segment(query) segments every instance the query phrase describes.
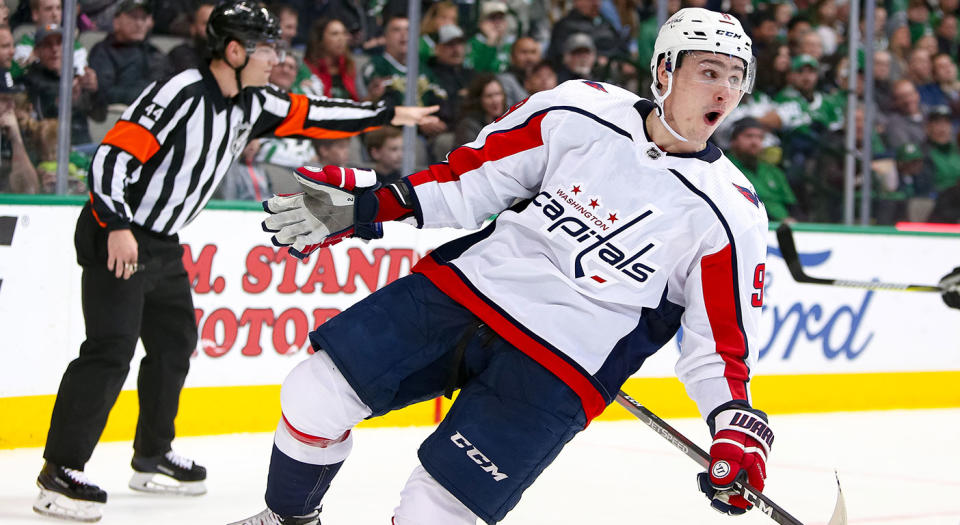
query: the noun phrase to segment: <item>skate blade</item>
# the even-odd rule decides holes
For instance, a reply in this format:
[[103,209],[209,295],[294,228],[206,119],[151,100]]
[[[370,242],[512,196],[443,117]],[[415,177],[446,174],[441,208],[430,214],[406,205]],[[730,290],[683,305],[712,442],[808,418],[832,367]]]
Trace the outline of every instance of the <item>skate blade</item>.
[[58,493],[40,487],[41,491],[32,508],[36,513],[46,516],[83,522],[98,522],[102,517],[102,503],[73,499]]
[[161,473],[149,473],[135,472],[128,485],[130,489],[143,492],[189,496],[198,496],[206,493],[206,489],[204,481],[182,482]]

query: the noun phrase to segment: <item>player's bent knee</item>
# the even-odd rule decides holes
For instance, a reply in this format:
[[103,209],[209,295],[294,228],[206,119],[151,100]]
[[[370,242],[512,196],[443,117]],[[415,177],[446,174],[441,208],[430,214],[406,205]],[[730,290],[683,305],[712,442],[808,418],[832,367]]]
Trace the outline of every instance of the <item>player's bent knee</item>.
[[282,416],[275,434],[275,442],[278,448],[293,459],[314,464],[327,464],[343,461],[352,447],[350,429],[372,413],[370,409],[361,401],[327,354],[321,351],[298,365],[287,375],[281,390],[281,404]]

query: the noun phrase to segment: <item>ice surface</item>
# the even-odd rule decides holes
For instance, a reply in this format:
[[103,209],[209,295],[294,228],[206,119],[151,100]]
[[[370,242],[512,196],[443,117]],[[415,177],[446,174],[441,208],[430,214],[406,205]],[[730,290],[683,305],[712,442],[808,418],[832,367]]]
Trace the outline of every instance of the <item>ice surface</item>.
[[[807,525],[824,525],[832,512],[835,497],[834,468],[838,468],[847,501],[850,524],[960,525],[960,409],[948,409],[772,416],[771,424],[776,433],[765,494]],[[596,422],[574,439],[502,523],[507,525],[620,524],[773,524],[767,517],[755,511],[734,519],[715,513],[695,487],[696,465],[638,421]],[[168,525],[223,524],[252,515],[262,509],[267,464],[272,440],[272,434],[238,434],[177,439],[174,450],[197,460],[209,469],[208,494],[200,497],[176,497],[138,494],[128,489],[130,442],[101,443],[86,469],[88,476],[110,493],[102,524]],[[431,428],[414,427],[397,429],[356,429],[354,449],[327,496],[322,517],[324,525],[388,524],[400,490],[416,461],[416,448]],[[41,449],[0,450],[0,524],[69,523],[35,515],[30,508],[37,493],[34,480],[42,464]],[[698,419],[676,419],[669,422],[703,446],[707,444],[707,427]]]

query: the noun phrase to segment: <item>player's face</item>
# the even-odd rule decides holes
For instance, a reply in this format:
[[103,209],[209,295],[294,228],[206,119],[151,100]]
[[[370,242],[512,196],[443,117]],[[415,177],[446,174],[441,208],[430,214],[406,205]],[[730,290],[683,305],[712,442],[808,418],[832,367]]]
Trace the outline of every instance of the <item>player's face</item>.
[[[741,89],[744,83],[745,68],[742,59],[719,54],[698,52],[686,55],[673,75],[673,85],[671,93],[664,101],[665,116],[669,124],[682,136],[695,143],[704,143],[737,105],[742,95]],[[665,69],[662,63],[659,70],[661,83],[665,86],[667,81]]]
[[281,55],[285,55],[282,51],[278,51],[276,45],[261,42],[257,44],[254,50],[248,53],[249,60],[242,73],[243,87],[253,87],[266,85],[273,69],[281,60]]

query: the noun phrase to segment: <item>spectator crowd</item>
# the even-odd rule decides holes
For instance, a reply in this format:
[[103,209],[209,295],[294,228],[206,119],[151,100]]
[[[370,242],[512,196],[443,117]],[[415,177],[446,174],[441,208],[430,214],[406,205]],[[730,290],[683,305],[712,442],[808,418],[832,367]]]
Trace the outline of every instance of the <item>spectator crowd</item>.
[[[848,40],[849,0],[668,0],[670,13],[688,5],[728,12],[738,17],[752,38],[758,73],[755,87],[712,138],[752,182],[771,220],[842,221],[850,45],[856,45],[856,153],[869,139],[873,156],[868,166],[856,165],[857,199],[865,178],[871,177],[872,224],[890,224],[900,221],[960,222],[960,77],[958,73],[960,0],[878,0],[874,34],[867,35],[860,19],[860,43]],[[516,0],[424,1],[418,41],[410,42],[406,0],[284,0],[269,6],[281,23],[283,44],[290,52],[273,70],[269,81],[275,88],[305,95],[402,103],[406,96],[407,46],[417,46],[419,69],[414,98],[417,105],[439,105],[439,121],[418,128],[416,165],[440,161],[451,148],[471,141],[481,128],[530,95],[573,79],[610,82],[650,98],[650,59],[658,28],[655,2],[647,0]],[[206,24],[215,0],[79,0],[73,49],[68,192],[85,194],[85,173],[102,134],[147,85],[207,61]],[[22,0],[17,4],[0,4],[0,193],[53,193],[56,186],[56,139],[63,36],[61,0]],[[384,181],[400,178],[403,150],[400,130],[388,127],[351,139],[313,140],[264,137],[252,140],[219,189],[221,198],[259,200],[291,189],[290,168],[308,164],[341,164],[374,168]],[[872,100],[863,100],[863,70],[869,59],[875,78]],[[876,115],[872,130],[864,127],[864,108]],[[873,56],[863,54],[864,38],[873,40]]]

